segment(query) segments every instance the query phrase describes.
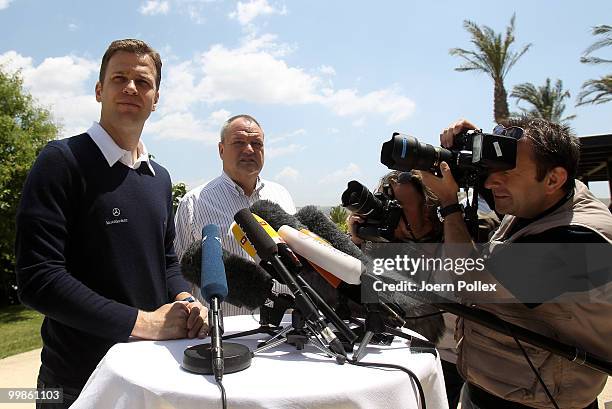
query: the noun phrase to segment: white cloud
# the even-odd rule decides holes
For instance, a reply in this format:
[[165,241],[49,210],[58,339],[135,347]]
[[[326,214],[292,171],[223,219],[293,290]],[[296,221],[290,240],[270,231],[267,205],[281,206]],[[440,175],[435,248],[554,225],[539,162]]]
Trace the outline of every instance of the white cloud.
[[330,76],[336,75],[336,72],[334,68],[330,66],[326,65],[321,65],[323,66],[319,67],[319,71],[323,74],[328,75],[332,75]]
[[284,168],[274,176],[274,180],[279,181],[296,181],[300,175],[300,172],[294,168],[289,166],[288,166]]
[[9,72],[20,70],[24,88],[43,106],[51,111],[55,119],[63,125],[62,136],[70,136],[82,132],[90,126],[91,122],[99,117],[99,105],[95,100],[94,87],[96,74],[98,70],[98,63],[91,60],[73,56],[53,57],[46,58],[37,67],[33,62],[32,58],[23,56],[15,51],[9,51],[0,55],[0,64]]
[[386,116],[388,123],[396,123],[408,117],[414,112],[415,104],[412,100],[398,93],[397,89],[383,89],[370,92],[364,95],[359,95],[357,90],[351,89],[343,89],[336,91],[329,89],[323,91],[325,97],[324,104],[332,109],[339,116],[359,115],[377,113]]
[[72,32],[77,31],[79,27],[78,25],[74,23],[70,23],[68,26],[68,30]]
[[[414,110],[414,102],[400,93],[396,88],[381,89],[364,94],[355,89],[335,89],[326,84],[324,78],[308,72],[300,67],[290,66],[283,58],[294,50],[286,44],[279,44],[275,35],[266,34],[258,36],[249,35],[244,38],[239,46],[232,48],[219,44],[214,45],[207,51],[196,56],[191,60],[171,62],[167,66],[162,83],[159,111],[162,115],[179,112],[184,113],[193,109],[196,104],[212,105],[221,102],[237,101],[259,104],[279,104],[283,105],[320,104],[329,109],[337,115],[356,117],[363,123],[365,116],[375,114],[383,116],[388,123],[394,123],[409,117]],[[322,70],[331,73],[333,69],[328,66]],[[281,141],[284,137],[275,137],[274,142]]]
[[365,124],[365,118],[361,117],[361,118],[354,120],[351,124],[353,127],[360,128],[364,126]]
[[237,4],[236,10],[229,14],[229,18],[236,19],[242,26],[247,25],[259,16],[264,15],[278,14],[285,15],[287,12],[285,7],[278,9],[270,5],[267,0],[252,0],[245,2],[239,1]]
[[0,0],[0,10],[8,8],[8,7],[12,0]]
[[148,120],[142,133],[149,135],[153,135],[159,139],[180,140],[194,140],[213,145],[219,141],[219,133],[221,125],[230,115],[230,112],[225,110],[218,110],[211,113],[208,117],[203,120],[196,119],[191,112],[177,112],[166,114],[157,119]]
[[140,5],[139,12],[144,15],[150,15],[167,14],[170,8],[168,1],[152,0],[148,0],[144,3]]
[[277,103],[296,104],[314,102],[319,98],[315,92],[320,79],[305,73],[302,69],[288,66],[285,61],[276,58],[266,51],[246,52],[240,49],[230,50],[220,45],[214,45],[212,49],[204,54],[201,61],[203,70],[205,75],[198,88],[204,99],[211,102],[237,100],[260,103]]
[[295,144],[291,144],[286,146],[266,148],[265,153],[266,158],[273,158],[293,154],[301,151],[305,149],[305,147],[301,145]]
[[199,95],[194,90],[196,86],[195,71],[194,64],[190,61],[185,61],[175,65],[171,65],[165,69],[164,76],[161,83],[160,94],[159,113],[163,114],[177,112],[183,112],[189,109],[191,105],[201,99]]
[[295,130],[285,134],[275,137],[269,137],[271,138],[266,137],[266,140],[268,144],[275,144],[279,142],[281,142],[289,138],[291,138],[306,135],[307,133],[306,129],[301,128],[296,130]]
[[344,168],[334,171],[330,173],[324,177],[318,182],[321,184],[330,184],[338,182],[343,182],[356,176],[362,174],[359,166],[353,163],[351,163]]

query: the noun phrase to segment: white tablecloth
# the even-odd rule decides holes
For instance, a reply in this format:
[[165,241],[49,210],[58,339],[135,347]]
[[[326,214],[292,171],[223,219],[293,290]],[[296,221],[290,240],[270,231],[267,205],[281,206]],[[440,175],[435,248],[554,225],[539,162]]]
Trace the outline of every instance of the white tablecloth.
[[[255,355],[250,368],[240,372],[224,375],[223,380],[227,395],[228,408],[241,409],[270,408],[332,408],[336,409],[363,408],[418,408],[418,391],[408,375],[400,370],[363,368],[347,364],[339,365],[309,344],[300,352],[293,346],[283,345]],[[220,392],[213,377],[189,373],[181,368],[184,349],[204,341],[203,340],[141,341],[118,344],[111,348],[91,376],[78,399],[71,408],[161,409],[172,408],[221,408]],[[446,397],[440,360],[429,353],[411,354],[404,340],[397,340],[389,347],[368,346],[367,353],[362,361],[394,363],[408,368],[418,376],[425,392],[427,409],[447,408]],[[249,315],[225,318],[225,334],[259,327],[256,319]],[[242,343],[254,349],[258,340],[265,340],[269,336],[262,334],[228,341]]]

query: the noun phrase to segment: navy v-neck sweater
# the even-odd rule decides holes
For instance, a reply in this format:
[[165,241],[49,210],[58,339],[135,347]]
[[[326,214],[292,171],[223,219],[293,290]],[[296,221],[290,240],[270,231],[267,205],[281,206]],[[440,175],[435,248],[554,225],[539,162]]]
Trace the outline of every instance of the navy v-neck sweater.
[[190,286],[182,277],[173,246],[174,234],[170,176],[164,168],[152,161],[155,176],[145,164],[133,170],[119,162],[110,167],[98,147],[86,133],[70,138],[51,142],[41,151],[26,180],[17,216],[16,254],[18,291],[22,302],[46,315],[41,330],[43,342],[41,378],[52,377],[69,386],[81,388],[111,345],[128,340],[139,310],[151,311],[173,300],[178,293],[189,290]]

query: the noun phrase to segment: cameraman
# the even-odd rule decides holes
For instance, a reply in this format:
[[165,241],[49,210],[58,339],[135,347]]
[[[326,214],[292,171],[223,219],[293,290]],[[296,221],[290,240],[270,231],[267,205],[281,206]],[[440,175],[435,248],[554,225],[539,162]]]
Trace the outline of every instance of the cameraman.
[[[440,243],[443,241],[443,226],[438,216],[437,212],[440,202],[433,192],[424,185],[419,171],[404,172],[392,171],[381,178],[377,191],[382,192],[391,199],[396,199],[402,207],[402,216],[394,232],[394,242]],[[456,344],[453,338],[456,316],[445,312],[443,318],[445,330],[436,345],[440,353],[449,407],[456,408],[459,400],[459,396],[463,380],[457,371],[456,363],[457,359]],[[359,246],[365,243],[357,234],[357,227],[366,220],[361,216],[354,214],[350,214],[347,219],[351,240]],[[425,326],[441,326],[442,322],[436,317],[413,322],[411,327],[421,333],[433,333],[433,331],[424,331]],[[416,315],[425,314],[429,311],[420,311]]]
[[[437,216],[437,210],[439,203],[437,197],[423,184],[420,173],[415,171],[408,172],[392,171],[381,178],[377,191],[382,192],[391,199],[396,199],[402,208],[402,216],[394,232],[395,242],[423,242],[434,243],[442,241],[442,224]],[[357,235],[358,226],[365,221],[364,217],[352,213],[347,218],[347,223],[352,242],[359,246],[365,241]]]
[[[612,215],[580,181],[575,180],[579,155],[579,143],[568,127],[541,119],[521,118],[506,123],[507,128],[496,127],[497,134],[517,138],[516,167],[510,170],[489,173],[484,187],[492,190],[496,211],[505,215],[500,226],[489,241],[491,247],[497,243],[612,243]],[[512,338],[463,319],[459,326],[459,352],[458,369],[466,380],[466,392],[462,398],[462,408],[545,408],[553,406],[543,387],[536,378],[521,350]],[[516,304],[486,304],[477,306],[515,324],[578,347],[607,360],[612,359],[612,306],[608,304],[564,303]],[[561,408],[597,408],[597,397],[606,383],[607,375],[530,345],[523,346],[551,395]],[[423,171],[423,182],[439,197],[442,208],[447,208],[444,224],[444,243],[471,243],[470,237],[457,202],[458,187],[448,165],[441,162],[442,179]],[[441,145],[450,148],[456,135],[477,127],[465,120],[459,120],[441,133]]]

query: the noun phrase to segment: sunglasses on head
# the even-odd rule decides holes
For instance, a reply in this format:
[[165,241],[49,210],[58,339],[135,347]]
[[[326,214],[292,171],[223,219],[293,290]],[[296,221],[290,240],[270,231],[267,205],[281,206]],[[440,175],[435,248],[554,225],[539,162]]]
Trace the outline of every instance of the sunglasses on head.
[[494,128],[492,133],[495,135],[507,136],[517,140],[524,136],[524,129],[520,127],[516,126],[512,126],[507,128],[502,125],[497,124]]

